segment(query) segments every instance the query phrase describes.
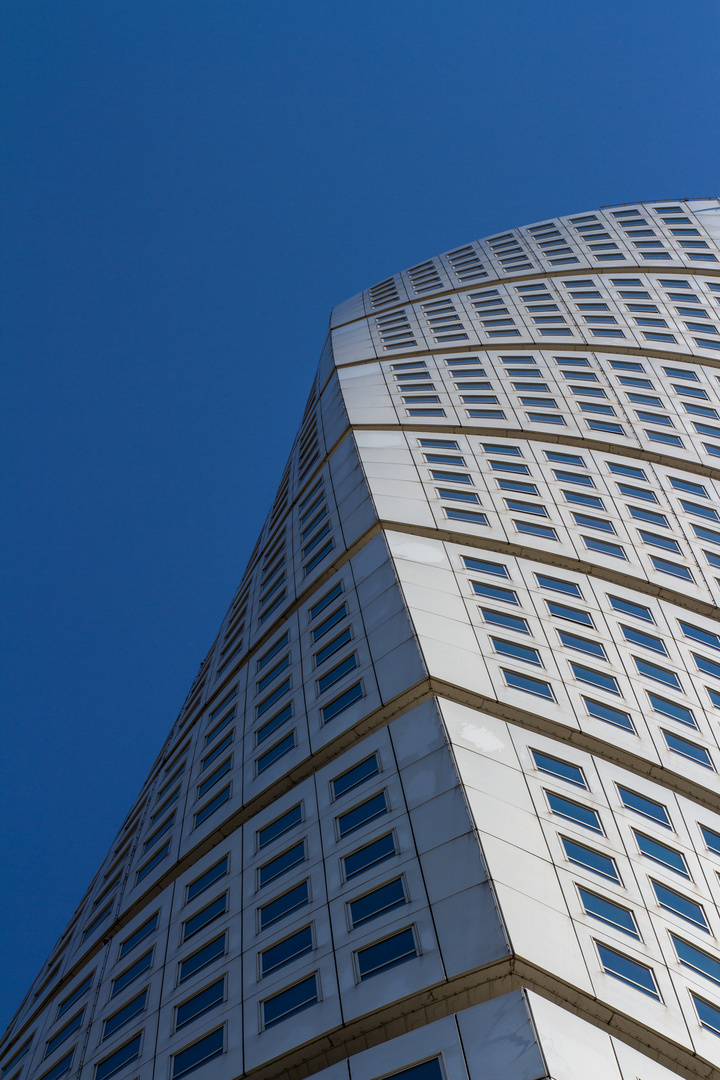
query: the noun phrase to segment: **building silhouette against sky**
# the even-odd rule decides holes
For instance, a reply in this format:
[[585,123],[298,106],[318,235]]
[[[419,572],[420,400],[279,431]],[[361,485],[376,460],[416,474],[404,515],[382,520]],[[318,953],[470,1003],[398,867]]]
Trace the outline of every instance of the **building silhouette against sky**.
[[469,244],[387,280],[335,308],[304,418],[270,512],[237,593],[160,756],[101,868],[10,1026],[0,1049],[1,1080],[177,1080],[197,1070],[198,1080],[380,1080],[637,1080],[720,1075],[720,201],[714,199],[627,205],[550,221]]

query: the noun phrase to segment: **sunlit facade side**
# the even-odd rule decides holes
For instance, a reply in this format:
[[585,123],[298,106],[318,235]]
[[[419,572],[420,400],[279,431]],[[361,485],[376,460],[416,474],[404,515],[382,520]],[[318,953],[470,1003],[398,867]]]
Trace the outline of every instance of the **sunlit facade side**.
[[160,755],[104,863],[0,1043],[0,1080],[178,1080],[196,1071],[198,1080],[637,1080],[720,1075],[720,203],[718,199],[626,205],[549,221],[465,245],[388,279],[335,308],[305,414],[272,508],[231,606]]

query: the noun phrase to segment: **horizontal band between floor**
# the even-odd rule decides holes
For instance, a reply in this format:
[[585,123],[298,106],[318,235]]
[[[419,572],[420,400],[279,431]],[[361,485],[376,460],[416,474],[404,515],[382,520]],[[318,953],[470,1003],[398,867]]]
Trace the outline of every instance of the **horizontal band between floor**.
[[236,1080],[303,1080],[336,1063],[350,1059],[361,1052],[446,1017],[518,990],[530,990],[621,1041],[687,1080],[720,1080],[720,1070],[707,1060],[630,1015],[619,1011],[525,959],[510,955],[502,959],[445,980],[339,1026],[298,1047],[242,1074]]
[[536,273],[510,274],[503,277],[486,277],[474,283],[462,283],[457,286],[428,292],[414,298],[400,299],[395,303],[373,309],[365,314],[341,323],[333,324],[331,315],[330,332],[375,318],[383,317],[408,306],[423,305],[436,299],[445,299],[458,294],[466,294],[475,290],[484,290],[498,284],[502,285],[533,281],[537,278],[585,278],[590,274],[599,276],[622,275],[633,273],[648,275],[657,274],[702,277],[720,277],[720,269],[707,267],[645,263],[641,265],[625,262],[621,265],[592,266],[561,270],[550,270],[538,267]]

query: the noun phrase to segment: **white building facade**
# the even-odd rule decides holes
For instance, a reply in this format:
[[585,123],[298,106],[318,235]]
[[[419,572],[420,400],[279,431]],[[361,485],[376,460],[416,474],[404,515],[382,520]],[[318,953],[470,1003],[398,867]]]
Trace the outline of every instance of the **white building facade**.
[[177,1080],[196,1072],[198,1080],[653,1080],[720,1074],[720,200],[632,204],[545,222],[470,244],[397,275],[336,308],[303,421],[272,508],[232,604],[160,756],[106,859],[0,1044],[1,1080]]

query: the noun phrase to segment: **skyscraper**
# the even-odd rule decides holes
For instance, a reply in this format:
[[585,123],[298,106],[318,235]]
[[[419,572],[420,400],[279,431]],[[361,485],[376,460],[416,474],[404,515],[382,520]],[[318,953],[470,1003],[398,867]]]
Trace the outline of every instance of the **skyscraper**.
[[197,1070],[198,1080],[386,1080],[655,1080],[720,1076],[720,234],[720,200],[628,205],[546,222],[466,245],[395,276],[337,307],[300,428],[272,508],[228,613],[154,767],[108,855],[8,1030],[0,1050],[1,1080],[179,1080]]

